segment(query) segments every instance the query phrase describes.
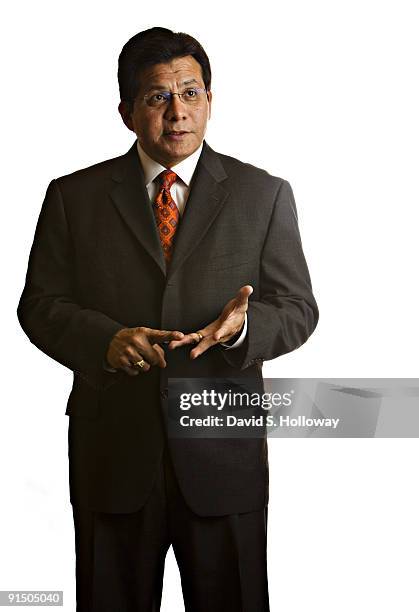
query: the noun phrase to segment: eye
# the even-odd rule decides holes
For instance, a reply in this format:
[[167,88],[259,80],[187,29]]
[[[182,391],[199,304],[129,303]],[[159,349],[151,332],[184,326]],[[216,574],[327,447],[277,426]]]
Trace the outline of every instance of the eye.
[[154,107],[159,107],[163,106],[167,103],[170,98],[170,94],[167,92],[156,92],[152,94],[149,94],[151,95],[145,97],[145,99],[148,105]]
[[184,95],[189,98],[193,98],[197,96],[197,92],[196,89],[189,89],[184,92]]
[[163,102],[167,100],[167,94],[161,93],[156,93],[151,96],[151,100],[158,103]]

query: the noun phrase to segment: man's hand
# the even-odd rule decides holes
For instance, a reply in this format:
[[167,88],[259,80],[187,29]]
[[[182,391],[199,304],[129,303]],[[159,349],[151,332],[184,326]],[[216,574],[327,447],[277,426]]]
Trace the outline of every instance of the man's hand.
[[244,285],[238,292],[235,298],[231,299],[225,306],[222,312],[218,318],[201,330],[187,334],[181,339],[173,339],[169,344],[169,349],[174,349],[187,344],[198,343],[196,347],[191,351],[190,356],[193,360],[212,346],[221,342],[226,342],[239,332],[243,325],[248,307],[248,299],[253,291],[253,287],[249,285]]
[[[134,376],[139,374],[139,372],[147,372],[151,366],[166,367],[163,348],[157,343],[173,341],[177,341],[183,338],[184,334],[178,331],[169,331],[152,329],[145,327],[136,327],[134,328],[124,328],[117,332],[110,342],[106,357],[107,361],[112,368],[121,369],[129,375]],[[135,365],[138,362],[143,362],[142,367]]]

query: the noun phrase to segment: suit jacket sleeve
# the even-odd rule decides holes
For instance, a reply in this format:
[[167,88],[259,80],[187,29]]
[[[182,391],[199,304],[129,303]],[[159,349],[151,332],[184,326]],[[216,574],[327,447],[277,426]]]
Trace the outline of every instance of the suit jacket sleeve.
[[48,355],[77,373],[94,386],[101,386],[105,377],[113,376],[103,371],[103,361],[111,338],[123,325],[102,313],[79,305],[75,297],[76,291],[73,280],[74,272],[71,265],[73,245],[66,220],[66,216],[61,193],[57,181],[53,179],[48,187],[39,218],[31,251],[25,285],[18,307],[18,316],[20,324],[32,343]]
[[222,352],[224,357],[231,365],[243,369],[260,360],[270,360],[296,349],[306,341],[316,327],[319,315],[317,305],[312,292],[311,282],[302,247],[298,224],[297,210],[292,189],[288,181],[282,180],[276,196],[260,260],[260,276],[259,285],[250,297],[248,312],[248,330],[244,345],[236,350]]

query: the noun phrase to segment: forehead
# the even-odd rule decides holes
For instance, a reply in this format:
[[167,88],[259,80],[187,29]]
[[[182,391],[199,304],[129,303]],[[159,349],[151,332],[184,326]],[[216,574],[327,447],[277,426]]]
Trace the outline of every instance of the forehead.
[[199,84],[203,84],[201,65],[191,56],[176,58],[166,63],[159,63],[147,68],[140,72],[140,85],[141,89],[145,89],[151,86],[182,82],[186,79],[195,79]]

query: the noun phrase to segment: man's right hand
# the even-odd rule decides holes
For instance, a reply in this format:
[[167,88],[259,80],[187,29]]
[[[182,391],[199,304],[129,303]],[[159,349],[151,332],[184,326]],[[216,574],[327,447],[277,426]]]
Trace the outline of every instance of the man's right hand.
[[[183,339],[184,333],[177,331],[169,331],[153,329],[145,327],[123,328],[115,334],[110,343],[106,356],[107,362],[112,368],[121,369],[129,375],[133,376],[137,375],[141,372],[147,372],[151,366],[158,366],[162,368],[166,367],[166,363],[163,350],[159,343],[168,342]],[[144,361],[142,368],[134,364]]]

